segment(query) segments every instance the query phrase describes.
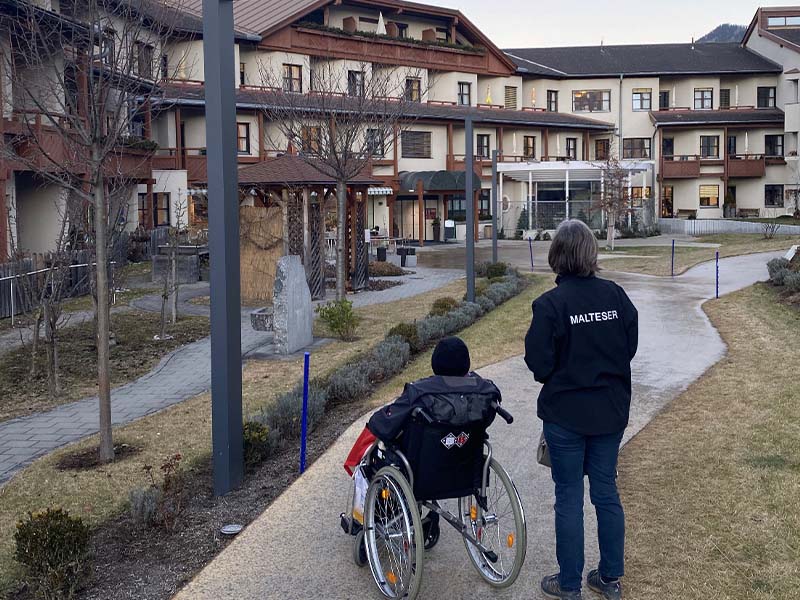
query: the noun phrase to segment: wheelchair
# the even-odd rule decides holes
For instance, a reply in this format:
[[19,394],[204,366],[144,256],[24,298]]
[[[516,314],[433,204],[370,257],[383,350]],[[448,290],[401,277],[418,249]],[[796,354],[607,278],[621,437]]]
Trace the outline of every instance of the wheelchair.
[[[504,588],[512,585],[518,576],[525,560],[527,545],[525,516],[519,495],[509,475],[493,457],[485,425],[481,423],[456,429],[445,423],[436,422],[421,408],[416,408],[399,444],[390,446],[376,441],[365,454],[359,465],[362,483],[368,481],[363,500],[363,515],[353,511],[355,500],[351,499],[348,512],[341,514],[341,527],[354,538],[353,560],[359,567],[368,564],[379,591],[386,597],[415,600],[421,586],[425,551],[434,547],[438,541],[440,520],[447,522],[462,536],[470,561],[480,575],[491,587]],[[493,403],[494,411],[510,424],[514,418],[497,404]],[[441,500],[455,500],[457,513],[452,512],[441,504]]]

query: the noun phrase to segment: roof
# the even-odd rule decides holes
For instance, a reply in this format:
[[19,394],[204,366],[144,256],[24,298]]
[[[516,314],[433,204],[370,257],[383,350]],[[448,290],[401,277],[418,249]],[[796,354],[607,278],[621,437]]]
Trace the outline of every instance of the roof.
[[701,125],[719,125],[756,124],[773,125],[777,127],[782,127],[784,123],[784,114],[782,110],[776,108],[772,109],[738,109],[716,110],[677,110],[655,111],[650,113],[651,119],[657,127],[662,126]]
[[[517,125],[534,127],[607,131],[613,128],[613,124],[589,118],[562,113],[539,110],[508,110],[500,108],[484,108],[422,103],[406,103],[403,109],[403,116],[409,119],[424,119],[462,122],[469,115],[475,123],[499,126],[504,125],[512,126]],[[159,101],[165,105],[204,106],[204,85],[163,84],[163,96]],[[237,92],[237,105],[241,108],[268,108],[271,102],[279,102],[283,93],[239,88]],[[342,113],[346,113],[350,100],[346,97],[325,104],[329,110],[338,107]],[[302,98],[308,102],[310,112],[314,110],[315,96],[307,95]]]
[[[238,180],[240,185],[275,185],[286,186],[306,184],[315,185],[332,185],[336,183],[335,178],[325,173],[325,168],[322,162],[306,157],[290,154],[285,154],[278,157],[241,167],[238,172]],[[350,184],[361,185],[381,184],[382,182],[369,175],[368,165],[359,175],[349,181]]]
[[607,77],[623,75],[633,76],[722,74],[731,73],[779,73],[783,70],[779,65],[753,52],[737,43],[686,43],[682,44],[660,44],[509,49],[504,51],[516,62],[520,74],[534,75],[558,78],[587,77]]
[[[448,191],[461,191],[465,190],[466,180],[466,171],[437,170],[439,171],[403,171],[399,173],[399,187],[400,193],[416,191],[417,182],[421,180],[423,184],[423,190],[427,192]],[[473,177],[473,190],[477,191],[481,189],[481,179],[479,174],[475,173]]]
[[[203,35],[202,0],[196,2],[192,1],[166,0],[175,6],[174,16],[174,20],[171,25],[176,33],[181,33]],[[240,26],[237,22],[234,31],[234,36],[237,41],[244,41],[259,42],[261,38],[256,32],[250,31]],[[165,0],[145,0],[142,4],[143,7],[149,4],[159,4]],[[237,1],[234,6],[238,5]]]
[[[233,4],[235,25],[243,31],[259,34],[264,37],[295,22],[299,21],[312,12],[330,4],[339,4],[341,0],[236,0]],[[454,19],[474,36],[480,44],[492,52],[511,69],[514,63],[484,34],[465,16],[459,10],[403,0],[350,0],[350,3],[385,10],[388,18],[390,11],[397,13],[415,13],[431,17],[444,17]],[[201,16],[203,0],[182,0],[181,8]]]

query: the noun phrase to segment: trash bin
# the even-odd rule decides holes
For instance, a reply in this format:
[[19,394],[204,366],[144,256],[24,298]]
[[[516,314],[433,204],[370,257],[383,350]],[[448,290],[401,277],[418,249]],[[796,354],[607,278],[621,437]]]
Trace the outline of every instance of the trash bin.
[[397,249],[397,253],[400,258],[400,264],[401,268],[406,266],[407,254],[409,250],[410,249],[403,247],[401,247]]
[[378,247],[377,250],[377,261],[380,262],[386,262],[387,258],[387,248],[385,247]]

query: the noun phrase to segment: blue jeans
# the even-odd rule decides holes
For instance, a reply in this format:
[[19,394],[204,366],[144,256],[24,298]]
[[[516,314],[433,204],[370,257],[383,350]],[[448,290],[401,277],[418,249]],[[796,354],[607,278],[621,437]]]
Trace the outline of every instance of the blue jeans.
[[616,471],[618,455],[623,432],[608,435],[586,436],[572,432],[552,423],[544,422],[544,433],[549,449],[552,466],[552,477],[555,484],[555,514],[556,552],[560,570],[559,582],[563,591],[581,590],[584,562],[584,474],[588,475],[590,487],[590,499],[596,510],[600,556],[599,573],[606,579],[622,577],[624,569],[624,536],[625,532],[624,515],[616,485]]

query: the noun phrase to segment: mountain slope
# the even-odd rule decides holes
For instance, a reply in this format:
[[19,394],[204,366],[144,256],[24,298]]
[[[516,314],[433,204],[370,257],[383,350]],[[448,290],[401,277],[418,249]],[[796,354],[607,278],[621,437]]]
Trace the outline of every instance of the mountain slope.
[[697,40],[698,43],[715,42],[740,42],[742,39],[746,30],[746,26],[726,23],[718,26],[714,29]]

